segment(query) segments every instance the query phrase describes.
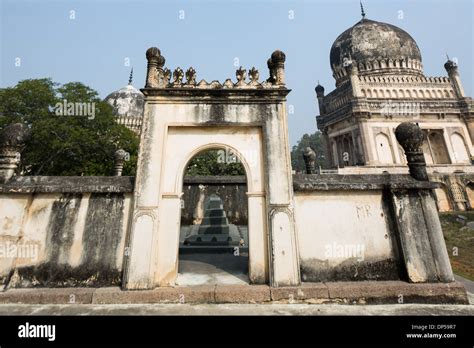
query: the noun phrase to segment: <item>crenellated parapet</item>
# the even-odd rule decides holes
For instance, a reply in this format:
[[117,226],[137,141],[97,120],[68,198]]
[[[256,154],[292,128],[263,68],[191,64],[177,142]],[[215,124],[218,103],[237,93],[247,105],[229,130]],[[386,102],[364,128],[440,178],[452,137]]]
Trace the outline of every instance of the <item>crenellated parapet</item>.
[[148,62],[145,89],[224,89],[274,89],[285,88],[284,63],[286,58],[284,53],[278,50],[273,53],[267,63],[269,68],[269,78],[264,81],[259,81],[260,75],[258,70],[254,67],[248,70],[248,71],[242,67],[236,70],[236,81],[233,81],[229,78],[222,82],[216,80],[208,82],[202,78],[198,83],[196,70],[192,66],[185,71],[182,68],[178,67],[172,71],[168,68],[164,68],[165,60],[158,48],[154,47],[148,49],[146,55]]
[[140,133],[142,122],[142,118],[140,117],[131,116],[125,115],[124,115],[117,116],[116,121],[119,124],[123,125],[139,135]]
[[340,65],[332,65],[333,72],[333,76],[337,82],[335,86],[339,86],[349,79],[350,71],[347,67],[351,64],[353,64],[357,67],[359,75],[362,77],[386,77],[383,75],[390,75],[405,74],[413,78],[423,78],[423,67],[422,62],[416,59],[405,58],[397,59],[383,59],[380,58],[376,59],[372,59],[367,61],[355,62],[348,60],[344,63]]
[[451,83],[449,77],[432,77],[420,76],[404,75],[370,76],[366,76],[360,75],[359,80],[363,83],[376,83],[399,84],[408,83],[412,84],[417,83],[442,84],[447,84]]

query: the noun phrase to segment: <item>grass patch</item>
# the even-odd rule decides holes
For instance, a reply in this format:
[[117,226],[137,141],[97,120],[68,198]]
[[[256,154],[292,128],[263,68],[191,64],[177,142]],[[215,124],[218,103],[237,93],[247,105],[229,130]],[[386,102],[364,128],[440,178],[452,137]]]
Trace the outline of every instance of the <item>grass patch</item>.
[[[472,229],[466,227],[467,222],[474,222],[474,211],[470,211],[468,212],[448,212],[439,214],[442,227],[450,260],[453,270],[453,272],[463,277],[474,281],[474,225]],[[466,218],[464,223],[458,216],[462,216]],[[456,253],[456,247],[457,249],[457,256]]]

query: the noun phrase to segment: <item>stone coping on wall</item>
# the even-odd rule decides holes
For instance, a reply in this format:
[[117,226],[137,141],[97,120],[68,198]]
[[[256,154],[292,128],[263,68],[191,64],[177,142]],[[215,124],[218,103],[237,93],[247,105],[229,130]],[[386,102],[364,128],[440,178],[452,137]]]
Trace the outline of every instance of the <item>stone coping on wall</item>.
[[134,177],[122,176],[112,176],[108,177],[102,176],[18,176],[13,178],[4,184],[0,184],[0,193],[90,193],[98,192],[111,193],[124,193],[133,192],[134,186]]
[[310,303],[381,304],[399,304],[402,297],[404,303],[461,304],[469,304],[467,294],[463,285],[459,282],[447,283],[409,283],[401,281],[355,281],[346,282],[303,283],[299,286],[285,287],[271,287],[267,285],[232,285],[216,284],[174,287],[160,287],[150,290],[138,290],[128,291],[115,287],[91,288],[45,288],[11,289],[0,292],[0,303],[49,304],[69,304],[74,294],[75,304],[116,304],[139,303]]
[[439,187],[439,184],[427,181],[420,181],[413,179],[410,175],[396,174],[383,174],[351,175],[329,174],[293,174],[293,187],[296,192],[314,191],[361,190],[370,190],[397,189],[434,189]]
[[281,102],[286,100],[286,96],[292,91],[281,86],[280,87],[270,88],[197,88],[144,88],[139,90],[148,98],[154,98],[154,100],[160,100],[164,97],[163,101],[171,99],[175,102],[179,100],[190,103],[216,103],[220,104],[225,103],[268,103],[268,101]]
[[246,184],[246,176],[242,175],[242,176],[238,175],[234,176],[222,176],[200,175],[194,176],[184,176],[184,184]]
[[[131,193],[134,189],[134,177],[120,176],[113,177],[95,176],[16,176],[4,184],[0,184],[0,193],[81,193],[90,192]],[[440,187],[438,183],[414,180],[410,175],[396,174],[344,175],[336,174],[293,174],[293,189],[298,192],[305,191],[352,190],[381,190],[386,188],[395,189],[434,189]],[[246,184],[246,176],[186,176],[183,184],[215,184],[219,185],[230,184]]]

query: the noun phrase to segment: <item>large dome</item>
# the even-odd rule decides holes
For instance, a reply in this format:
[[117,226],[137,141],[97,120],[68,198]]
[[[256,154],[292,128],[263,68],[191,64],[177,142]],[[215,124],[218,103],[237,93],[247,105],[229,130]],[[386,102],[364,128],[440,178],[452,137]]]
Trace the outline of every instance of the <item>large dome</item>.
[[330,62],[336,81],[341,80],[346,74],[345,68],[350,62],[355,63],[361,75],[374,74],[392,74],[390,73],[414,74],[418,75],[423,74],[421,61],[422,57],[418,46],[414,39],[405,31],[395,26],[389,24],[366,19],[363,19],[345,31],[336,39],[331,48],[330,55]]
[[114,108],[115,113],[119,118],[124,116],[142,118],[143,114],[144,100],[144,95],[137,89],[130,84],[110,94],[104,99]]

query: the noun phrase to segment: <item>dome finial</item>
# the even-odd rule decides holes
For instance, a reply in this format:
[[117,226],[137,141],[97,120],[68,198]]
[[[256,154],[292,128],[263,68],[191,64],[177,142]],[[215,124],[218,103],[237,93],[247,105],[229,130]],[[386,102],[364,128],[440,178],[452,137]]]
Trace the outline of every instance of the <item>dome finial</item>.
[[361,13],[362,19],[365,19],[365,15],[366,16],[362,2],[363,1],[360,1]]
[[133,75],[133,68],[132,66],[129,78],[129,82],[128,85],[132,85]]

